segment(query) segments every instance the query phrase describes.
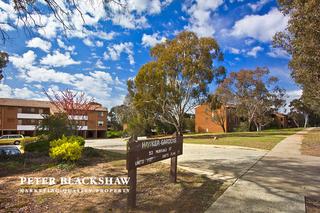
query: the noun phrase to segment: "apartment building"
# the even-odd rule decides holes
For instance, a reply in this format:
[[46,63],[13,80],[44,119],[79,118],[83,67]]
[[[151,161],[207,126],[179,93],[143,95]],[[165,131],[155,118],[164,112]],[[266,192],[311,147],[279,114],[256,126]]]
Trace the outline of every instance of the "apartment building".
[[[198,105],[195,109],[195,130],[197,133],[214,132],[223,132],[223,128],[217,123],[213,122],[212,118],[214,111],[213,113],[208,105],[209,104],[201,104],[203,105]],[[225,118],[224,127],[226,131],[226,132],[230,132],[234,130],[238,125],[239,121],[237,116],[235,115],[235,111],[233,107],[227,106],[229,107],[222,107],[219,111]]]
[[[9,134],[22,134],[28,136],[32,136],[36,134],[36,127],[41,121],[45,115],[51,114],[60,113],[49,101],[41,101],[18,99],[0,98],[0,135]],[[98,103],[91,103],[95,105],[94,110],[90,110],[86,115],[77,115],[69,116],[69,118],[78,121],[78,134],[84,137],[95,138],[104,138],[107,130],[107,109],[103,107]]]

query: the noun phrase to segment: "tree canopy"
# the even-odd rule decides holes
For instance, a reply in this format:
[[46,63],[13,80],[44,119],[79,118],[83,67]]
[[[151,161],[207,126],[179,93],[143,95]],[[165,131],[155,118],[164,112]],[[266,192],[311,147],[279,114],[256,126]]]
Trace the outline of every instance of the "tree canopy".
[[238,116],[246,119],[249,130],[254,123],[258,132],[262,127],[270,123],[272,119],[270,115],[278,110],[281,106],[285,105],[284,96],[286,92],[277,85],[278,78],[269,75],[270,71],[266,68],[261,68],[259,67],[254,70],[241,70],[238,72],[231,72],[229,76],[220,84],[215,93],[216,100],[224,105],[228,104],[234,106],[236,109]]
[[319,88],[320,82],[320,33],[319,29],[320,23],[320,4],[318,0],[310,0],[306,1],[296,0],[278,0],[280,9],[284,14],[289,16],[289,20],[287,28],[285,31],[277,33],[274,38],[274,46],[284,48],[292,57],[289,66],[292,71],[292,75],[296,82],[302,86],[304,102],[320,114],[320,92]]
[[175,38],[159,44],[151,49],[151,55],[154,60],[142,66],[134,80],[128,81],[128,87],[129,93],[132,97],[133,104],[136,109],[141,112],[150,114],[161,122],[168,123],[174,126],[177,132],[181,133],[183,121],[185,113],[190,110],[198,104],[205,100],[208,93],[208,86],[213,80],[220,81],[225,77],[225,68],[214,66],[214,60],[223,60],[223,56],[218,44],[214,38],[200,38],[193,32],[184,31]]

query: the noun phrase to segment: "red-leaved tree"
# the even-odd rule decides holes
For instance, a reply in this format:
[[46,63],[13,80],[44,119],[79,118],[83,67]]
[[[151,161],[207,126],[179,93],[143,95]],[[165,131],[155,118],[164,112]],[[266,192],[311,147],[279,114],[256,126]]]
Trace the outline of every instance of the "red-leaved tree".
[[46,91],[44,90],[45,95],[47,96],[50,102],[56,109],[57,113],[64,113],[68,116],[70,123],[71,129],[75,131],[78,130],[82,130],[83,124],[80,122],[87,121],[86,117],[89,111],[94,110],[98,107],[98,104],[94,102],[94,98],[88,96],[83,92],[75,92],[69,89],[62,91],[56,91],[52,90]]

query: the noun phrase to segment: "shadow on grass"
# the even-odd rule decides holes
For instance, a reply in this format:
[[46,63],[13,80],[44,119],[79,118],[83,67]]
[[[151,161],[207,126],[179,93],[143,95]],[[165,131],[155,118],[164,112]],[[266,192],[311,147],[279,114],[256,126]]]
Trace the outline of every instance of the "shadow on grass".
[[57,161],[50,158],[47,153],[36,153],[28,152],[19,157],[11,158],[4,160],[0,162],[0,177],[13,176],[11,175],[25,174],[33,172],[41,171],[53,167],[57,167],[61,169],[72,170],[73,168],[80,167],[92,166],[101,163],[106,163],[119,160],[124,160],[126,157],[126,155],[120,153],[103,150],[96,149],[89,147],[85,147],[81,158],[75,163],[61,163]]
[[[169,183],[169,168],[167,167],[157,170],[156,172],[150,173],[138,172],[137,195],[137,207],[133,210],[128,210],[126,206],[125,211],[132,212],[179,212],[183,213],[205,212],[222,193],[226,190],[226,186],[223,185],[223,181],[209,179],[205,176],[200,176],[184,171],[179,171],[178,174],[177,183]],[[126,202],[127,196],[118,195],[118,198],[113,201],[110,206],[112,206],[112,211],[124,211],[123,207]]]

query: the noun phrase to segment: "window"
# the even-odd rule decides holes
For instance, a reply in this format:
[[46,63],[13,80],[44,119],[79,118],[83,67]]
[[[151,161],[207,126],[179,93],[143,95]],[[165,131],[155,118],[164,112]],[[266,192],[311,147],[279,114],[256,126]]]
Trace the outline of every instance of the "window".
[[98,112],[99,117],[103,117],[104,116],[104,112]]
[[102,121],[98,121],[98,126],[103,126],[104,122]]
[[18,125],[22,125],[22,120],[18,120]]
[[30,112],[35,112],[35,108],[30,108]]
[[39,114],[43,114],[44,110],[43,109],[39,109]]
[[22,113],[22,108],[18,108],[18,113]]

